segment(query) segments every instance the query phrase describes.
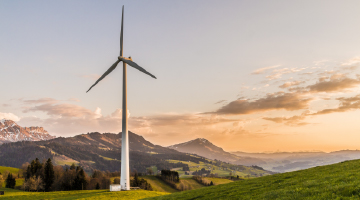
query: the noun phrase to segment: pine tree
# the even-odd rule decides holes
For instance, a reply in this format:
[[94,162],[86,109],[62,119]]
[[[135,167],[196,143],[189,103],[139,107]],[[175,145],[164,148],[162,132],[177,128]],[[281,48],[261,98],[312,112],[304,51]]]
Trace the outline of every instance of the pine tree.
[[100,189],[100,186],[98,182],[96,185],[96,188],[94,189],[98,189],[96,190]]
[[5,180],[6,182],[6,186],[4,187],[9,188],[10,188],[14,189],[16,184],[15,176],[14,178],[13,175],[10,173],[9,172],[7,179]]
[[75,164],[73,162],[71,166],[70,165],[70,170],[75,170],[76,168]]
[[53,182],[54,184],[55,176],[53,166],[51,159],[49,158],[45,164],[44,180],[45,186],[45,191],[51,191],[52,187],[51,189]]
[[74,189],[77,190],[86,190],[87,186],[87,183],[85,173],[83,169],[81,167],[80,170],[78,172],[74,181]]

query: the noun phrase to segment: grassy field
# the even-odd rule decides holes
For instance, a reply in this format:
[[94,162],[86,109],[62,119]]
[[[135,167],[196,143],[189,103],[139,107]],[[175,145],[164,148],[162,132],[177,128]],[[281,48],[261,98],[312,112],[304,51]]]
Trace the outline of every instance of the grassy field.
[[323,166],[299,171],[273,175],[233,182],[231,183],[206,187],[195,190],[180,192],[149,199],[290,199],[343,199],[360,199],[360,160],[353,160],[331,165]]
[[229,183],[233,182],[232,180],[220,178],[213,178],[205,177],[207,178],[202,178],[204,179],[210,181],[208,182],[212,181],[214,185],[217,185]]
[[163,181],[159,179],[154,176],[142,176],[139,178],[143,178],[149,182],[147,183],[150,183],[154,191],[164,192],[171,193],[177,192],[179,191],[175,189],[168,185]]
[[[219,177],[225,177],[230,175],[230,171],[231,172],[233,177],[239,175],[239,177],[246,178],[249,174],[250,176],[250,177],[254,177],[254,175],[250,175],[251,174],[264,174],[264,171],[245,166],[244,165],[244,169],[234,170],[229,169],[235,165],[230,164],[225,164],[222,166],[216,166],[208,163],[200,162],[199,163],[199,164],[192,162],[188,161],[172,160],[168,160],[168,162],[175,163],[182,162],[180,163],[188,164],[188,165],[190,169],[190,174],[195,171],[204,168],[207,170],[211,170],[211,173],[217,173]],[[176,170],[179,174],[180,178],[189,178],[193,176],[191,175],[185,175],[185,171],[182,170],[182,168],[175,168],[171,170]]]
[[180,179],[180,183],[178,184],[183,183],[185,185],[190,186],[188,187],[192,190],[194,190],[205,187],[206,186],[204,186],[191,178],[183,178],[185,179]]
[[8,171],[13,174],[18,174],[19,170],[18,168],[7,167],[1,166],[0,167],[0,173],[2,173],[2,174],[6,171]]
[[63,200],[80,199],[98,199],[96,200],[105,199],[103,200],[110,199],[119,199],[134,200],[146,198],[150,197],[154,197],[168,194],[168,193],[152,191],[140,190],[129,191],[113,192],[109,192],[109,190],[90,190],[70,191],[48,192],[24,192],[24,191],[5,188],[1,188],[0,190],[5,191],[5,195],[0,197],[2,200],[11,199],[20,199],[24,200],[41,199],[59,199]]

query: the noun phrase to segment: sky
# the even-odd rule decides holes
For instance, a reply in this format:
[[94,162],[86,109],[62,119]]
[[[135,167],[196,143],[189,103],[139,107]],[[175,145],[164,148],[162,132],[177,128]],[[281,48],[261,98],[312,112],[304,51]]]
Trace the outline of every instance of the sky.
[[121,64],[107,77],[86,94],[90,86],[116,61],[119,54],[119,41],[121,18],[121,6],[125,5],[124,30],[124,56],[131,56],[134,61],[158,78],[154,79],[128,66],[128,91],[129,129],[155,144],[166,146],[199,138],[205,138],[227,151],[262,152],[287,151],[334,151],[344,149],[359,149],[360,133],[360,25],[359,1],[292,1],[280,0],[230,1],[197,0],[169,1],[165,0],[141,1],[93,1],[84,0],[40,1],[0,0],[0,118],[13,120],[22,126],[43,126],[51,135],[68,137],[89,132],[121,132],[122,70]]

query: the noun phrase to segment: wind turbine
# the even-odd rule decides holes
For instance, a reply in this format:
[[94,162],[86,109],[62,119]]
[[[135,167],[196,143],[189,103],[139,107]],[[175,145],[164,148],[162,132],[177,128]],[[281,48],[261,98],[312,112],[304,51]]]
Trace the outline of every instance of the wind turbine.
[[123,62],[123,89],[122,112],[122,138],[121,173],[121,180],[120,182],[122,190],[130,190],[130,184],[129,161],[129,148],[128,129],[127,102],[127,75],[126,64],[127,64],[136,69],[156,79],[156,77],[144,69],[134,62],[132,61],[131,57],[127,58],[123,56],[123,35],[124,5],[122,9],[121,33],[120,34],[120,56],[116,59],[118,59],[95,83],[89,88],[88,92],[99,82],[103,79],[115,69],[120,62]]

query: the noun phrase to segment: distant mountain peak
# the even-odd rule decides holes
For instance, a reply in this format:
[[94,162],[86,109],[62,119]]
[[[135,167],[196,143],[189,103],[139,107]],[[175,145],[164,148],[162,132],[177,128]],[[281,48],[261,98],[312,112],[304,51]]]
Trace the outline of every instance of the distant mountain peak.
[[248,158],[237,156],[228,152],[224,151],[222,148],[215,145],[208,140],[204,138],[196,138],[196,139],[186,142],[169,146],[168,148],[174,149],[180,152],[195,154],[211,159],[215,159],[220,160],[225,162],[229,162],[234,164],[251,165],[261,163],[264,161],[254,158]]
[[55,137],[50,135],[43,127],[33,127],[35,126],[27,127],[22,127],[12,120],[11,120],[4,119],[0,120],[0,144],[4,143],[22,141],[34,141],[47,140],[55,138]]

